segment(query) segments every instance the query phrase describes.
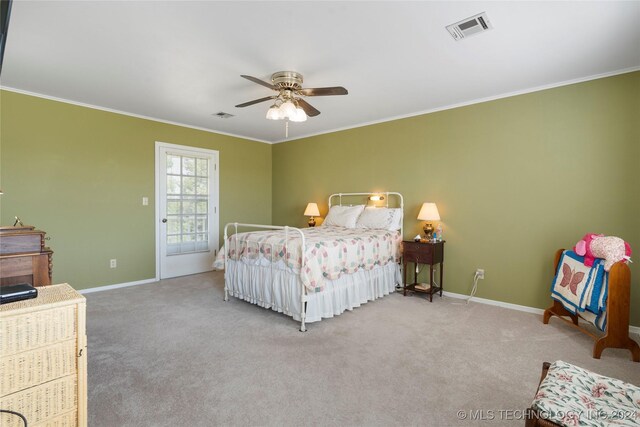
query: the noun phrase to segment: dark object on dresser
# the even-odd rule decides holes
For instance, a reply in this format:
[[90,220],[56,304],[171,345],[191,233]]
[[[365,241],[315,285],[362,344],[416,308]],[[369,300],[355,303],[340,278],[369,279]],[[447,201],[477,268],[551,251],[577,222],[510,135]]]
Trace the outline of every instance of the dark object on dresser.
[[36,298],[38,293],[36,288],[28,284],[23,283],[20,284],[0,286],[0,304],[10,303],[27,299]]
[[50,285],[52,280],[52,250],[45,246],[45,231],[36,230],[34,226],[2,226],[0,230],[0,282],[2,286],[22,283],[26,283],[35,286],[41,286]]

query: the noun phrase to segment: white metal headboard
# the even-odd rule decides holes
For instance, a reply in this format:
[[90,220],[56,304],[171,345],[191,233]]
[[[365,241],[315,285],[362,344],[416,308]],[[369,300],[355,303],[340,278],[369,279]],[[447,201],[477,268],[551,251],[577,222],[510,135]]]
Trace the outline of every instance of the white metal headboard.
[[364,192],[360,193],[335,193],[330,195],[328,202],[329,208],[331,208],[333,198],[338,198],[338,205],[342,206],[342,196],[370,196],[381,195],[385,196],[386,207],[389,208],[389,195],[393,196],[397,198],[399,202],[399,207],[402,211],[403,215],[402,216],[400,233],[403,234],[404,218],[404,203],[402,194],[397,192]]

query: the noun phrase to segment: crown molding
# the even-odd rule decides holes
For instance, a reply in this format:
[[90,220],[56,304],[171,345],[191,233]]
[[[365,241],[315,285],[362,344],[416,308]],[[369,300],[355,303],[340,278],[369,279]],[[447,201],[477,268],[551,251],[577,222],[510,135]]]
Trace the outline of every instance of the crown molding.
[[472,105],[512,97],[546,90],[609,77],[633,72],[640,71],[640,66],[636,66],[630,68],[574,79],[564,81],[501,94],[477,99],[421,111],[362,123],[355,125],[336,128],[331,130],[308,134],[300,136],[294,138],[284,139],[273,142],[275,144],[303,139],[315,136],[368,126],[433,113]]
[[273,142],[255,138],[224,132],[178,122],[166,120],[115,109],[79,102],[67,99],[43,94],[24,90],[7,86],[0,86],[0,89],[16,93],[45,99],[83,107],[142,119],[197,130],[215,134],[229,136],[241,139],[269,144],[273,144]]
[[241,139],[269,144],[276,144],[294,141],[327,134],[399,120],[462,107],[546,90],[585,82],[640,71],[640,65],[628,68],[559,82],[501,94],[477,99],[402,115],[395,116],[332,129],[324,131],[306,134],[292,138],[271,141],[234,134],[162,119],[85,103],[24,90],[0,85],[0,89],[26,95],[113,113],[168,124]]

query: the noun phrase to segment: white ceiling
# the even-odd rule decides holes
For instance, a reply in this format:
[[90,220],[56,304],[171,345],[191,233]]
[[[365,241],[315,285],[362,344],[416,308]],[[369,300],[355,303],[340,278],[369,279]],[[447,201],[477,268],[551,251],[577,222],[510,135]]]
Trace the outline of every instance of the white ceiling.
[[[322,114],[303,123],[290,123],[290,139],[377,122],[601,75],[640,68],[640,1],[570,2],[362,2],[263,2],[118,1],[114,2],[14,1],[2,73],[2,87],[24,91],[268,142],[284,141],[284,122],[265,120],[268,101],[238,110],[234,105],[276,93],[239,77],[245,73],[268,81],[273,71],[292,70],[303,73],[306,87],[345,86],[350,95],[307,98]],[[484,11],[495,29],[457,42],[450,37],[444,26]],[[219,119],[212,115],[221,111],[237,115],[232,119]]]

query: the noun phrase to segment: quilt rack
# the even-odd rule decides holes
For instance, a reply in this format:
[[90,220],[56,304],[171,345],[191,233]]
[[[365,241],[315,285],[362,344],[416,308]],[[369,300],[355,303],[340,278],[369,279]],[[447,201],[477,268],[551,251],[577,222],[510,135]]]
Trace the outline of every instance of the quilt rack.
[[[614,264],[609,272],[609,286],[606,306],[607,314],[607,320],[604,336],[599,336],[584,328],[579,325],[579,315],[569,312],[559,301],[553,300],[552,306],[544,311],[543,323],[548,324],[551,317],[555,315],[561,320],[576,328],[590,337],[595,341],[592,354],[593,358],[600,359],[602,352],[605,348],[615,348],[628,349],[631,353],[633,362],[640,362],[640,347],[637,342],[630,338],[629,333],[630,291],[630,269],[625,263],[619,262]],[[555,253],[554,271],[557,271],[559,261],[564,249],[560,249]]]

